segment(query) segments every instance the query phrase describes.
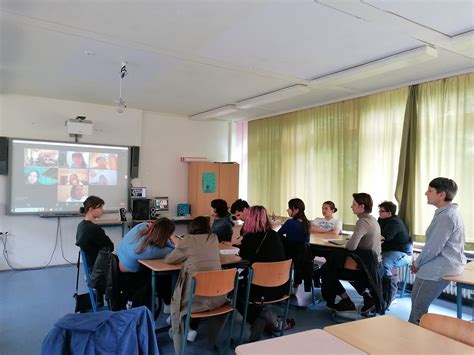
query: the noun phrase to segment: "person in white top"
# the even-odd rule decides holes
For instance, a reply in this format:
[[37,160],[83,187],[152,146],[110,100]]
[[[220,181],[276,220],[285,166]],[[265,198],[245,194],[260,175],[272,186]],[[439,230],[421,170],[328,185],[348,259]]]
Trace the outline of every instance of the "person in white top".
[[338,211],[333,201],[325,201],[322,206],[322,213],[324,218],[316,218],[311,224],[311,233],[326,233],[332,235],[339,235],[342,230],[342,223],[340,220],[333,218],[333,214]]

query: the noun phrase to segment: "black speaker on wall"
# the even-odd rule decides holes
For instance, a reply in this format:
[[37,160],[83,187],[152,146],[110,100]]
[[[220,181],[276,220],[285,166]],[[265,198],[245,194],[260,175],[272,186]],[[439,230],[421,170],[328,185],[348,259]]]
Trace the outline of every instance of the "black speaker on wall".
[[8,138],[6,137],[0,137],[0,175],[8,175]]
[[132,146],[130,152],[130,177],[131,179],[136,178],[138,178],[139,170],[139,163],[140,147],[136,146]]
[[133,199],[132,202],[132,216],[133,220],[147,220],[153,219],[155,218],[151,216],[151,210],[155,208],[152,206],[153,200],[149,199]]
[[119,211],[120,215],[120,219],[122,222],[126,222],[127,220],[126,209],[124,208],[120,208]]

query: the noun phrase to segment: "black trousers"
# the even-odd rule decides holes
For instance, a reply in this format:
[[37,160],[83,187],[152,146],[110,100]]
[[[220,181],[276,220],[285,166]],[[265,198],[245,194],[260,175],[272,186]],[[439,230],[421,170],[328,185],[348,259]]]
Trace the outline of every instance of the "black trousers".
[[[122,272],[120,276],[120,286],[124,293],[126,293],[128,299],[132,300],[133,307],[146,306],[151,309],[150,301],[151,299],[151,269],[146,269],[138,272]],[[172,295],[171,284],[171,275],[157,275],[156,278],[157,289],[156,290],[159,297],[162,298],[165,304],[170,304]]]
[[321,292],[322,296],[326,301],[328,305],[333,305],[337,295],[341,295],[346,291],[340,281],[341,280],[349,280],[358,293],[362,295],[369,286],[368,280],[365,272],[357,270],[341,269],[331,270],[323,265],[321,272],[321,281],[322,279]]

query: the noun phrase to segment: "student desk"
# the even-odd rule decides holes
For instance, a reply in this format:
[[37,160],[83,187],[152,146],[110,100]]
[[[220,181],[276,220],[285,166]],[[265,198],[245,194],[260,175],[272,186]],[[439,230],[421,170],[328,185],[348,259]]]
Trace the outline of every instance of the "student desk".
[[344,245],[339,245],[328,242],[327,240],[331,239],[346,240],[345,236],[337,236],[333,235],[323,234],[312,233],[310,236],[310,244],[317,247],[341,248],[344,248]]
[[93,222],[96,224],[101,226],[102,227],[121,227],[122,233],[122,239],[123,239],[125,232],[125,225],[128,223],[126,222],[114,220],[105,220],[97,219]]
[[446,276],[442,277],[442,279],[450,281],[456,282],[457,296],[456,295],[457,301],[457,318],[462,319],[462,290],[463,288],[471,290],[474,290],[474,263],[472,262],[467,264],[464,270],[460,275]]
[[464,269],[467,270],[474,270],[474,261],[472,261],[466,264]]
[[237,355],[266,354],[353,354],[367,354],[360,350],[340,339],[320,329],[316,329],[275,338],[237,346],[235,350]]
[[[139,260],[139,263],[152,270],[152,277],[151,281],[152,285],[152,292],[151,309],[154,310],[155,308],[156,274],[159,273],[175,273],[181,269],[181,264],[173,265],[165,263],[163,259],[153,259],[151,260]],[[238,255],[226,254],[220,254],[221,265],[227,265],[238,264],[242,262],[242,259]],[[220,243],[219,245],[220,249],[228,249],[232,247]]]
[[473,354],[474,348],[462,343],[415,325],[389,315],[376,317],[337,325],[325,327],[324,330],[344,341],[370,354],[382,354],[386,353],[411,354]]

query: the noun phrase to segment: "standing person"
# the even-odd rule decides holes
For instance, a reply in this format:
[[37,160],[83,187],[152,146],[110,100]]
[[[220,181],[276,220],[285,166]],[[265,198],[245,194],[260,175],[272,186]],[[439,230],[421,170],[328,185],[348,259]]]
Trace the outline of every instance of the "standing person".
[[322,210],[323,218],[316,218],[311,224],[311,232],[316,233],[326,233],[332,235],[339,235],[342,230],[342,222],[339,220],[334,218],[333,214],[337,212],[337,209],[333,201],[325,201],[322,206]]
[[[130,230],[121,241],[117,251],[117,255],[119,259],[119,268],[122,273],[121,286],[132,294],[132,305],[135,307],[148,304],[151,296],[151,291],[149,287],[151,278],[151,273],[150,269],[143,267],[139,262],[140,259],[161,259],[174,250],[175,245],[171,240],[175,227],[174,223],[167,218],[159,218],[151,223],[142,223],[137,225]],[[171,278],[168,276],[160,276],[159,274],[157,284],[160,286],[157,291],[160,296],[164,301],[165,307],[169,309],[169,305],[171,301]]]
[[[184,317],[186,316],[192,277],[199,271],[210,271],[221,270],[219,243],[217,236],[210,232],[210,225],[207,217],[200,216],[193,219],[188,227],[188,235],[184,235],[177,244],[175,249],[165,257],[164,261],[169,264],[178,264],[182,263],[181,270],[176,284],[171,303],[171,323],[170,336],[172,336],[176,355],[181,353],[182,337],[186,336],[189,341],[194,341],[196,334],[197,322],[192,321],[190,325],[190,330],[188,334],[184,335]],[[191,308],[191,312],[200,312],[209,311],[219,307],[227,302],[227,296],[217,296],[215,297],[195,297]],[[210,345],[213,345],[217,339],[225,319],[220,317],[214,317],[209,319],[209,328],[208,338]]]
[[[376,308],[374,300],[369,290],[370,286],[368,278],[369,272],[374,275],[378,275],[378,270],[381,259],[381,250],[380,227],[376,219],[370,215],[373,207],[373,201],[370,195],[366,193],[354,193],[351,208],[353,212],[358,217],[353,234],[345,246],[345,249],[352,251],[362,251],[361,255],[365,255],[364,262],[368,271],[344,269],[345,257],[342,261],[342,265],[336,265],[334,256],[328,258],[322,269],[322,286],[321,291],[328,307],[340,312],[347,311],[355,311],[356,308],[339,279],[354,280],[353,285],[359,294],[363,296],[364,303],[361,309],[361,313],[368,313]],[[335,298],[338,294],[342,300],[335,304]],[[368,257],[372,254],[372,258]]]
[[426,242],[421,253],[412,264],[411,269],[416,276],[411,295],[412,305],[409,322],[418,325],[422,315],[427,313],[430,305],[442,292],[449,282],[441,278],[447,275],[457,275],[462,273],[466,262],[464,251],[465,238],[463,221],[458,209],[458,205],[452,202],[458,190],[457,184],[450,178],[438,177],[431,181],[425,194],[427,198],[427,203],[436,207],[434,216],[426,232]]
[[85,214],[83,221],[80,222],[77,228],[76,237],[76,245],[80,247],[84,251],[89,272],[91,272],[100,249],[107,248],[111,251],[115,250],[113,243],[100,226],[94,223],[96,219],[101,217],[104,213],[103,207],[105,203],[100,197],[94,196],[89,196],[83,203],[83,207],[80,208],[80,213]]
[[[254,206],[248,209],[243,230],[244,235],[240,247],[239,255],[242,259],[249,260],[252,265],[255,262],[276,262],[285,260],[285,251],[281,240],[277,233],[273,230],[266,209],[262,206]],[[262,307],[249,303],[247,317],[247,321],[251,326],[250,342],[259,340],[263,334],[264,328],[268,320],[268,316],[261,315]],[[258,286],[252,286],[250,293],[250,301],[256,301],[263,299],[267,301],[273,300],[281,298],[285,294],[287,286],[283,285],[275,288],[269,288]],[[238,299],[238,310],[243,315],[245,296],[245,289],[247,273],[244,273],[244,277],[239,288]]]
[[232,238],[234,224],[231,218],[227,204],[226,200],[220,199],[215,199],[211,201],[212,212],[211,216],[214,218],[213,224],[212,222],[211,232],[216,234],[218,238],[219,242],[231,242]]

